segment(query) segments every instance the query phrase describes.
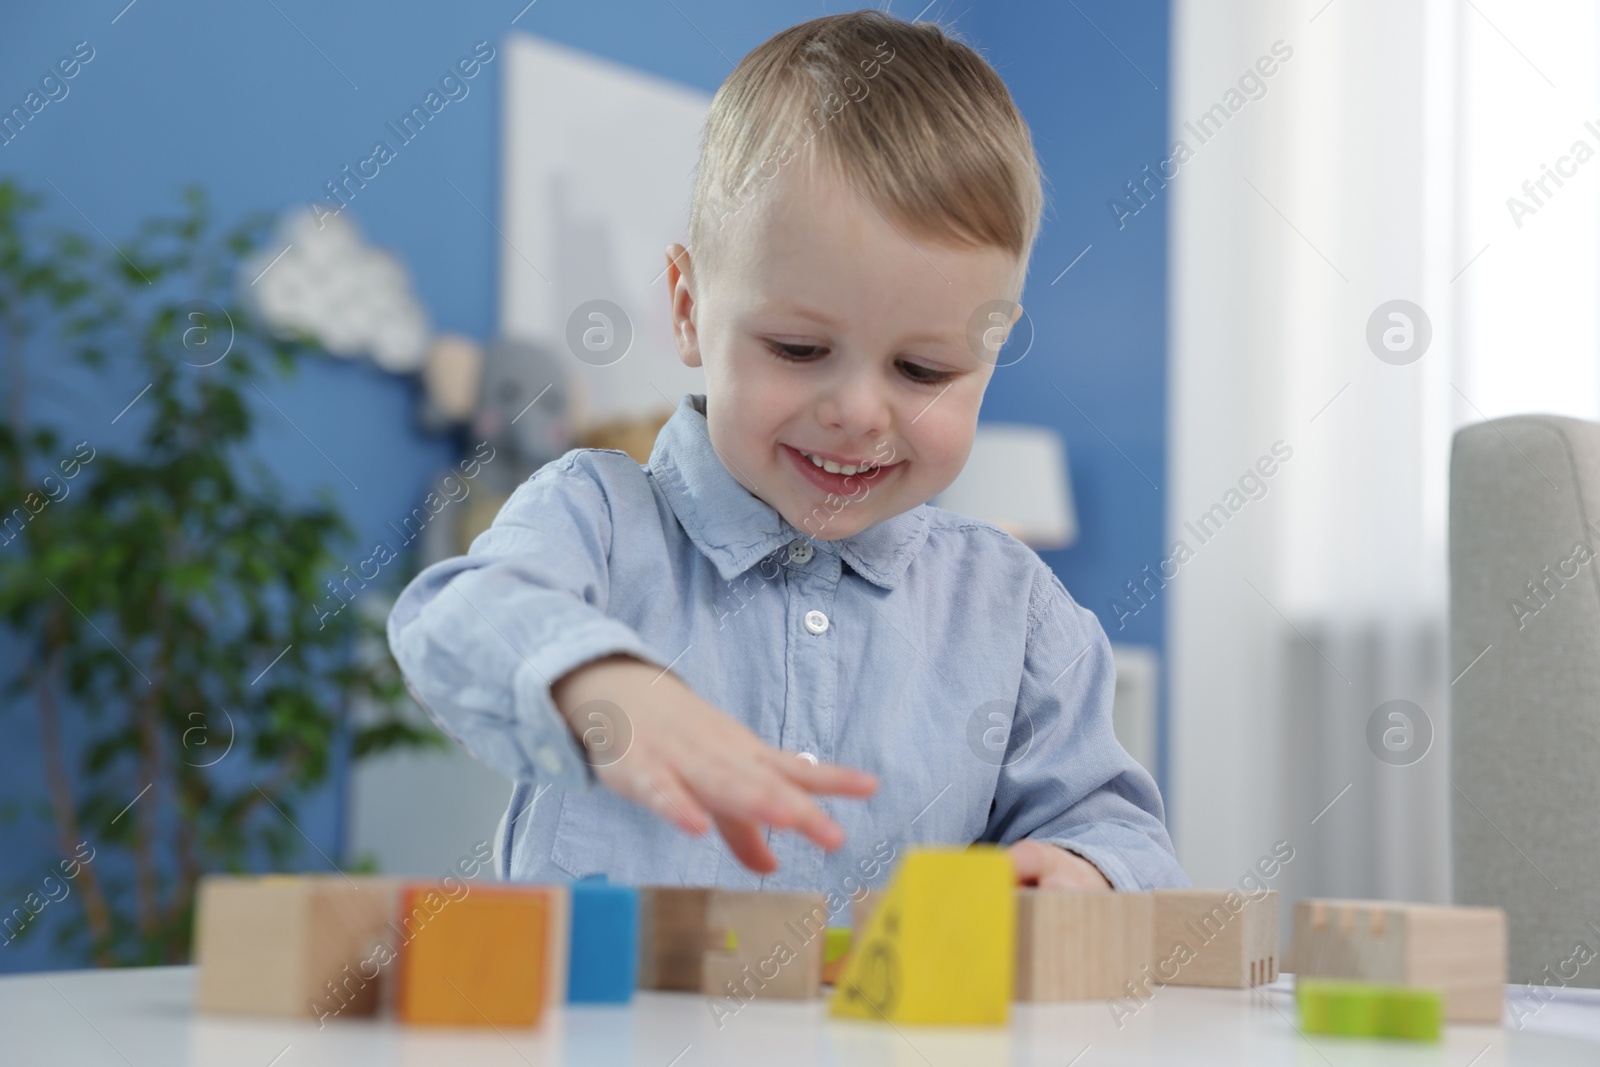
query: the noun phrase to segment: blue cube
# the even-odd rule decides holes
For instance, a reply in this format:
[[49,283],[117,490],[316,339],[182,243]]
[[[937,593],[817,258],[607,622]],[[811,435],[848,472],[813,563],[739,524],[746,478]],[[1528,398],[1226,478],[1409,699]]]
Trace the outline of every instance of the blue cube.
[[567,997],[569,1003],[629,1003],[636,985],[639,948],[639,897],[636,889],[595,880],[581,880],[571,884],[571,919]]

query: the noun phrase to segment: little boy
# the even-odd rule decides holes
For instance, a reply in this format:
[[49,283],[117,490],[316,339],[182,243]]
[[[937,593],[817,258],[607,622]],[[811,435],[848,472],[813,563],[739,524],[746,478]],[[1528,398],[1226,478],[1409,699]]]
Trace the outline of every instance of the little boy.
[[897,852],[909,844],[991,842],[1007,846],[1021,884],[1131,890],[1188,884],[1173,854],[1154,781],[1119,745],[1110,726],[1114,668],[1104,631],[1032,551],[994,526],[925,505],[963,469],[999,346],[1015,319],[1043,199],[1029,133],[1001,80],[979,55],[934,26],[865,11],[816,19],[783,31],[748,54],[716,94],[706,123],[690,223],[691,248],[669,247],[666,271],[675,341],[684,363],[705,369],[706,394],[684,396],[643,467],[619,451],[573,450],[523,483],[466,555],[429,566],[406,587],[388,619],[389,643],[414,693],[444,730],[517,783],[498,843],[501,876],[547,882],[603,872],[617,882],[854,892],[863,881],[881,885]]

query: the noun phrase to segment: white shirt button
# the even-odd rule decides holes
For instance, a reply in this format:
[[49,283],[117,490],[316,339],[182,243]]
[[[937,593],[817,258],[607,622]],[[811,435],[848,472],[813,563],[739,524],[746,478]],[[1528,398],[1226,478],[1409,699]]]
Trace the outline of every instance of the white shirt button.
[[538,762],[543,769],[552,775],[558,773],[562,770],[563,762],[560,755],[553,747],[543,746],[538,749],[536,754]]
[[800,758],[806,761],[814,767],[818,765],[818,759],[816,755],[808,751],[798,753]]
[[788,557],[791,562],[798,564],[804,564],[810,561],[814,554],[813,546],[803,538],[796,538],[788,544]]
[[805,628],[813,635],[820,635],[827,631],[830,625],[828,617],[821,611],[813,610],[806,613],[803,620]]

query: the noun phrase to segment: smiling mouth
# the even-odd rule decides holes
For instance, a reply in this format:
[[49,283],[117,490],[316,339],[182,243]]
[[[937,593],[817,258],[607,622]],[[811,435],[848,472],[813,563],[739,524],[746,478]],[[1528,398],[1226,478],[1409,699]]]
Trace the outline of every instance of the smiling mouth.
[[861,492],[862,488],[879,482],[903,465],[903,460],[887,464],[876,464],[869,461],[845,464],[808,453],[788,445],[782,445],[784,450],[800,476],[826,492],[849,495]]
[[811,462],[814,466],[824,470],[829,473],[847,476],[858,474],[865,474],[878,469],[880,465],[871,461],[863,461],[852,464],[842,464],[795,448],[794,450]]

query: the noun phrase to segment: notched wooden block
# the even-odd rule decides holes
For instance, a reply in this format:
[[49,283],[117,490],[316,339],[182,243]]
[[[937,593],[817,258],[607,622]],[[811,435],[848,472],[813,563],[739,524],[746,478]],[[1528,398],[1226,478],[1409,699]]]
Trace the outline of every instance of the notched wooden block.
[[1448,1021],[1497,1023],[1501,1022],[1507,969],[1507,929],[1505,912],[1493,907],[1460,907],[1375,901],[1314,899],[1297,902],[1294,915],[1291,960],[1296,977],[1333,978],[1437,990],[1443,994],[1445,1017]]
[[1153,892],[1155,914],[1152,970],[1154,979],[1162,984],[1227,988],[1247,988],[1276,981],[1279,969],[1279,896],[1275,890],[1260,891],[1252,896],[1236,890],[1174,889]]
[[1016,959],[1015,998],[1019,1001],[1054,1001],[1119,998],[1128,995],[1128,983],[1138,984],[1153,955],[1155,903],[1152,894],[1034,889],[1025,888],[1016,890]]

